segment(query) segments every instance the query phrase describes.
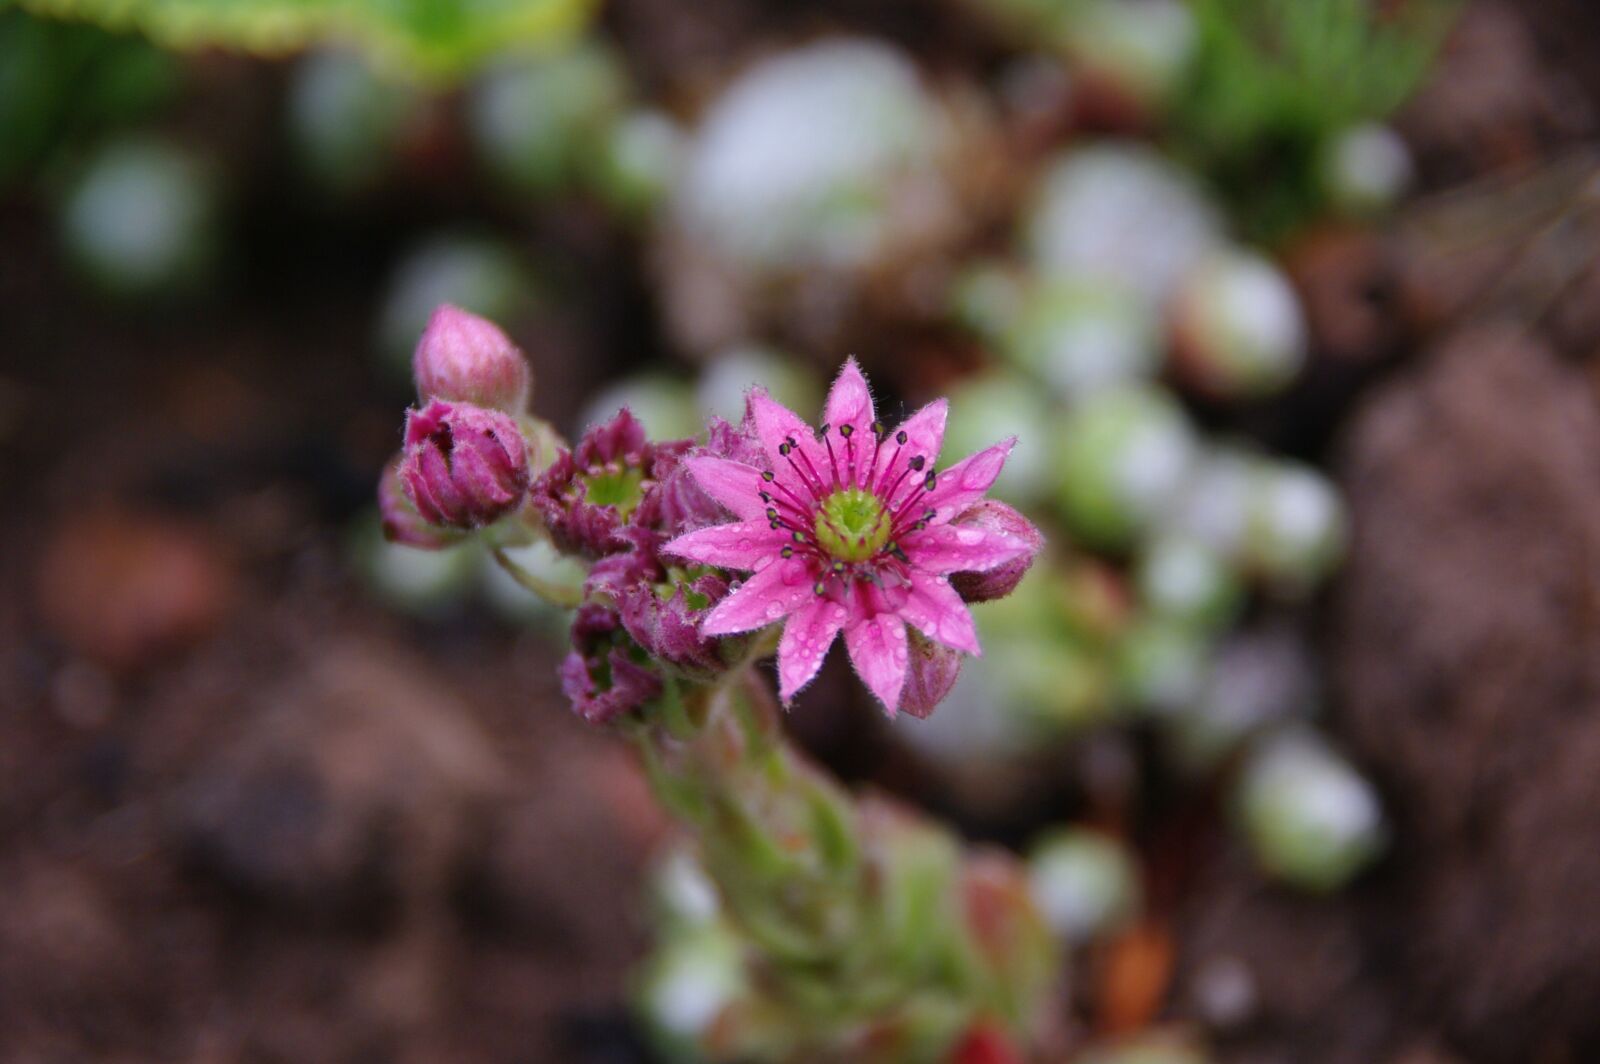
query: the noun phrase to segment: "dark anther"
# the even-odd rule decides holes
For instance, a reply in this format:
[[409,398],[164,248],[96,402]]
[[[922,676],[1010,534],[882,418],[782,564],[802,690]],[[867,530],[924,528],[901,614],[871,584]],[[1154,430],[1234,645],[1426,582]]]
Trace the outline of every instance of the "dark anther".
[[804,533],[796,530],[793,534],[793,538],[796,543],[805,543],[806,539]]
[[820,581],[814,585],[814,593],[819,596],[825,594],[825,586],[824,582]]
[[769,503],[773,500],[771,494],[764,490],[760,490],[758,494],[761,500],[765,503]]
[[931,491],[936,487],[936,476],[934,472],[930,471],[927,475],[924,481],[924,486],[926,490]]
[[775,530],[779,529],[782,526],[782,522],[773,518],[769,525],[770,529]]
[[923,517],[923,521],[931,521],[936,515],[936,509],[929,509],[924,512]]
[[774,480],[775,476],[774,472],[769,470],[770,471],[763,471],[761,475],[763,480],[770,483]]
[[786,441],[780,445],[778,451],[781,456],[787,457],[791,450],[793,445],[790,442]]
[[919,455],[911,458],[908,463],[910,467],[913,471],[919,471],[923,469],[926,463],[926,456]]
[[785,545],[780,552],[780,556],[784,559],[788,559],[792,557],[794,553],[793,546]]
[[843,437],[847,439],[853,434],[853,426],[849,424],[845,424],[840,426],[839,427],[839,434]]
[[896,442],[901,445],[908,443],[908,435],[906,431],[902,430],[896,433]]
[[845,569],[845,564],[841,561],[835,560],[832,565],[832,568],[835,573],[843,573]]
[[886,434],[886,428],[881,421],[876,421],[872,423],[871,430],[875,436],[881,440]]
[[766,511],[766,515],[770,521],[778,521],[778,512],[776,508],[769,507]]

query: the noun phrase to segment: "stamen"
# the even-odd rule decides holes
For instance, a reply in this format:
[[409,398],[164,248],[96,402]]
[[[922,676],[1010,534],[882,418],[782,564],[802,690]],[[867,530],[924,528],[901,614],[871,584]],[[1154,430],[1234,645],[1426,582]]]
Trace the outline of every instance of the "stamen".
[[[805,501],[797,497],[783,483],[776,483],[775,486],[795,512],[797,516],[801,518],[802,522],[806,519],[809,509]],[[762,501],[770,501],[766,499]]]
[[922,455],[918,455],[911,458],[908,462],[909,468],[914,471],[921,471],[924,467],[926,463],[926,457]]
[[935,472],[929,471],[924,480],[924,488],[928,491],[932,491],[936,488],[937,478]]
[[[810,475],[810,481],[794,462],[794,458],[789,458],[790,464],[795,469],[801,480],[806,482],[813,492],[819,496],[826,493],[826,489],[823,485],[823,479],[816,471],[805,450],[801,449],[799,455],[805,469]],[[792,436],[787,442],[794,445]]]
[[762,472],[761,476],[764,481],[769,483],[774,482],[775,474],[772,470],[767,470]]
[[794,548],[789,545],[784,545],[780,551],[780,557],[786,560],[792,558],[794,553]]
[[831,440],[826,433],[825,428],[822,439],[828,452],[830,465],[833,475],[832,487],[837,490],[841,483],[839,473],[839,467],[838,460],[832,449]]

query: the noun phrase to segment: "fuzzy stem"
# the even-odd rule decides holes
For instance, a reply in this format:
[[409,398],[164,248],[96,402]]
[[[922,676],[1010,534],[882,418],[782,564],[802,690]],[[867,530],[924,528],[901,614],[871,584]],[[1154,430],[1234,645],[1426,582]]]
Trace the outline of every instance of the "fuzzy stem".
[[656,713],[633,731],[657,797],[692,831],[730,923],[745,945],[753,999],[744,1006],[747,1025],[762,1028],[760,1043],[725,1046],[728,1055],[773,1059],[944,1060],[950,1043],[976,1018],[998,1018],[1026,1036],[1056,972],[1053,942],[1026,896],[1012,862],[994,855],[966,855],[952,834],[878,797],[857,800],[792,746],[781,725],[781,712],[764,680],[747,664],[714,685],[685,687],[676,720],[699,720],[699,729],[668,728]]

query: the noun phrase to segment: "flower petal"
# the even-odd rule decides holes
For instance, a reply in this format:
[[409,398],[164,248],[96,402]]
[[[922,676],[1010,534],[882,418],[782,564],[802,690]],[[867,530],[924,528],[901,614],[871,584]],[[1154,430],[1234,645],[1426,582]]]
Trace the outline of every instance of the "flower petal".
[[835,433],[840,425],[850,424],[855,432],[868,433],[875,420],[874,407],[869,388],[856,360],[852,355],[841,369],[828,395],[824,413],[824,422]]
[[812,600],[799,607],[786,621],[778,650],[778,667],[781,699],[786,704],[813,679],[842,627],[846,616],[846,609],[834,601],[814,596]]
[[[813,474],[820,476],[827,461],[826,451],[817,443],[813,428],[786,407],[771,398],[764,389],[757,387],[749,392],[748,407],[759,439],[774,472],[781,479],[811,495],[815,481],[811,478]],[[790,440],[799,453],[786,456],[781,449]]]
[[702,624],[702,632],[708,636],[727,635],[753,630],[778,621],[815,596],[812,578],[803,560],[798,557],[771,563],[756,572],[709,613]]
[[985,572],[1028,553],[1034,548],[1019,538],[993,530],[965,525],[944,524],[909,533],[899,539],[899,545],[917,568],[936,574],[946,574],[956,572]]
[[665,544],[661,549],[665,553],[713,566],[746,571],[755,569],[765,561],[776,558],[783,545],[790,541],[790,534],[782,530],[773,530],[768,522],[764,520],[712,526],[688,533]]
[[694,479],[705,492],[743,520],[752,521],[764,518],[766,505],[759,496],[764,484],[761,471],[745,463],[713,457],[696,457],[688,459],[686,465]]
[[1016,436],[974,454],[937,474],[934,490],[927,493],[921,505],[936,511],[932,524],[943,523],[983,496],[999,475],[1016,441]]
[[900,616],[885,611],[869,618],[852,622],[845,630],[845,641],[852,663],[863,682],[881,702],[889,716],[895,716],[906,679],[908,666],[906,627]]
[[[941,398],[928,403],[913,414],[887,436],[879,451],[876,483],[883,487],[893,484],[909,461],[918,456],[924,458],[924,469],[930,470],[934,468],[942,445],[948,408],[948,401]],[[897,441],[901,433],[905,433],[906,441],[903,445]],[[906,493],[903,485],[896,494],[902,496]]]
[[911,585],[905,600],[898,610],[900,615],[928,638],[952,649],[981,656],[981,649],[972,617],[965,603],[944,577],[913,570],[910,576]]

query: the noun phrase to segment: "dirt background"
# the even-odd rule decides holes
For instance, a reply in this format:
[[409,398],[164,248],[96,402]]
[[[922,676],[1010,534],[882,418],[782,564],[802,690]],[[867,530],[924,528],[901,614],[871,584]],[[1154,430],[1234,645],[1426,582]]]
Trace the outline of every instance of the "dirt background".
[[[236,175],[233,253],[219,298],[199,306],[116,308],[88,297],[57,260],[48,213],[36,202],[0,206],[0,883],[0,1061],[647,1061],[627,1017],[626,980],[646,944],[640,901],[645,857],[666,833],[625,753],[568,714],[555,685],[551,642],[473,607],[416,620],[383,608],[351,572],[348,544],[407,402],[372,367],[368,324],[389,258],[407,235],[466,213],[541,248],[571,283],[531,343],[543,410],[570,409],[599,379],[657,354],[652,307],[630,238],[580,209],[512,220],[456,188],[448,147],[436,171],[346,214],[293,194],[271,112],[283,71],[215,58],[178,122],[213,137]],[[1327,233],[1290,252],[1324,350],[1315,373],[1277,412],[1248,422],[1257,435],[1336,469],[1355,514],[1353,555],[1314,618],[1333,691],[1329,730],[1381,787],[1395,830],[1389,857],[1343,896],[1315,900],[1264,884],[1204,800],[1156,806],[1137,834],[1156,870],[1172,974],[1156,978],[1148,1019],[1203,1020],[1228,1062],[1572,1062],[1600,1059],[1600,411],[1599,227],[1580,216],[1567,246],[1499,234],[1446,250],[1404,223],[1384,238]],[[1432,190],[1581,151],[1600,108],[1600,15],[1578,0],[1472,5],[1432,82],[1402,118]],[[676,3],[632,0],[607,14],[636,71],[687,92],[759,37],[837,23],[894,36],[936,66],[991,61],[960,17],[907,3],[818,5],[801,21],[780,6],[713,0],[690,22]],[[794,719],[805,741],[841,773],[915,796],[936,790],[854,718],[849,685],[833,674]],[[1029,828],[1079,811],[1063,793],[1002,824],[967,819],[972,834],[1016,842]],[[1217,1011],[1217,980],[1245,972],[1249,1008]],[[1094,1002],[1106,965],[1083,964],[1079,992]]]

